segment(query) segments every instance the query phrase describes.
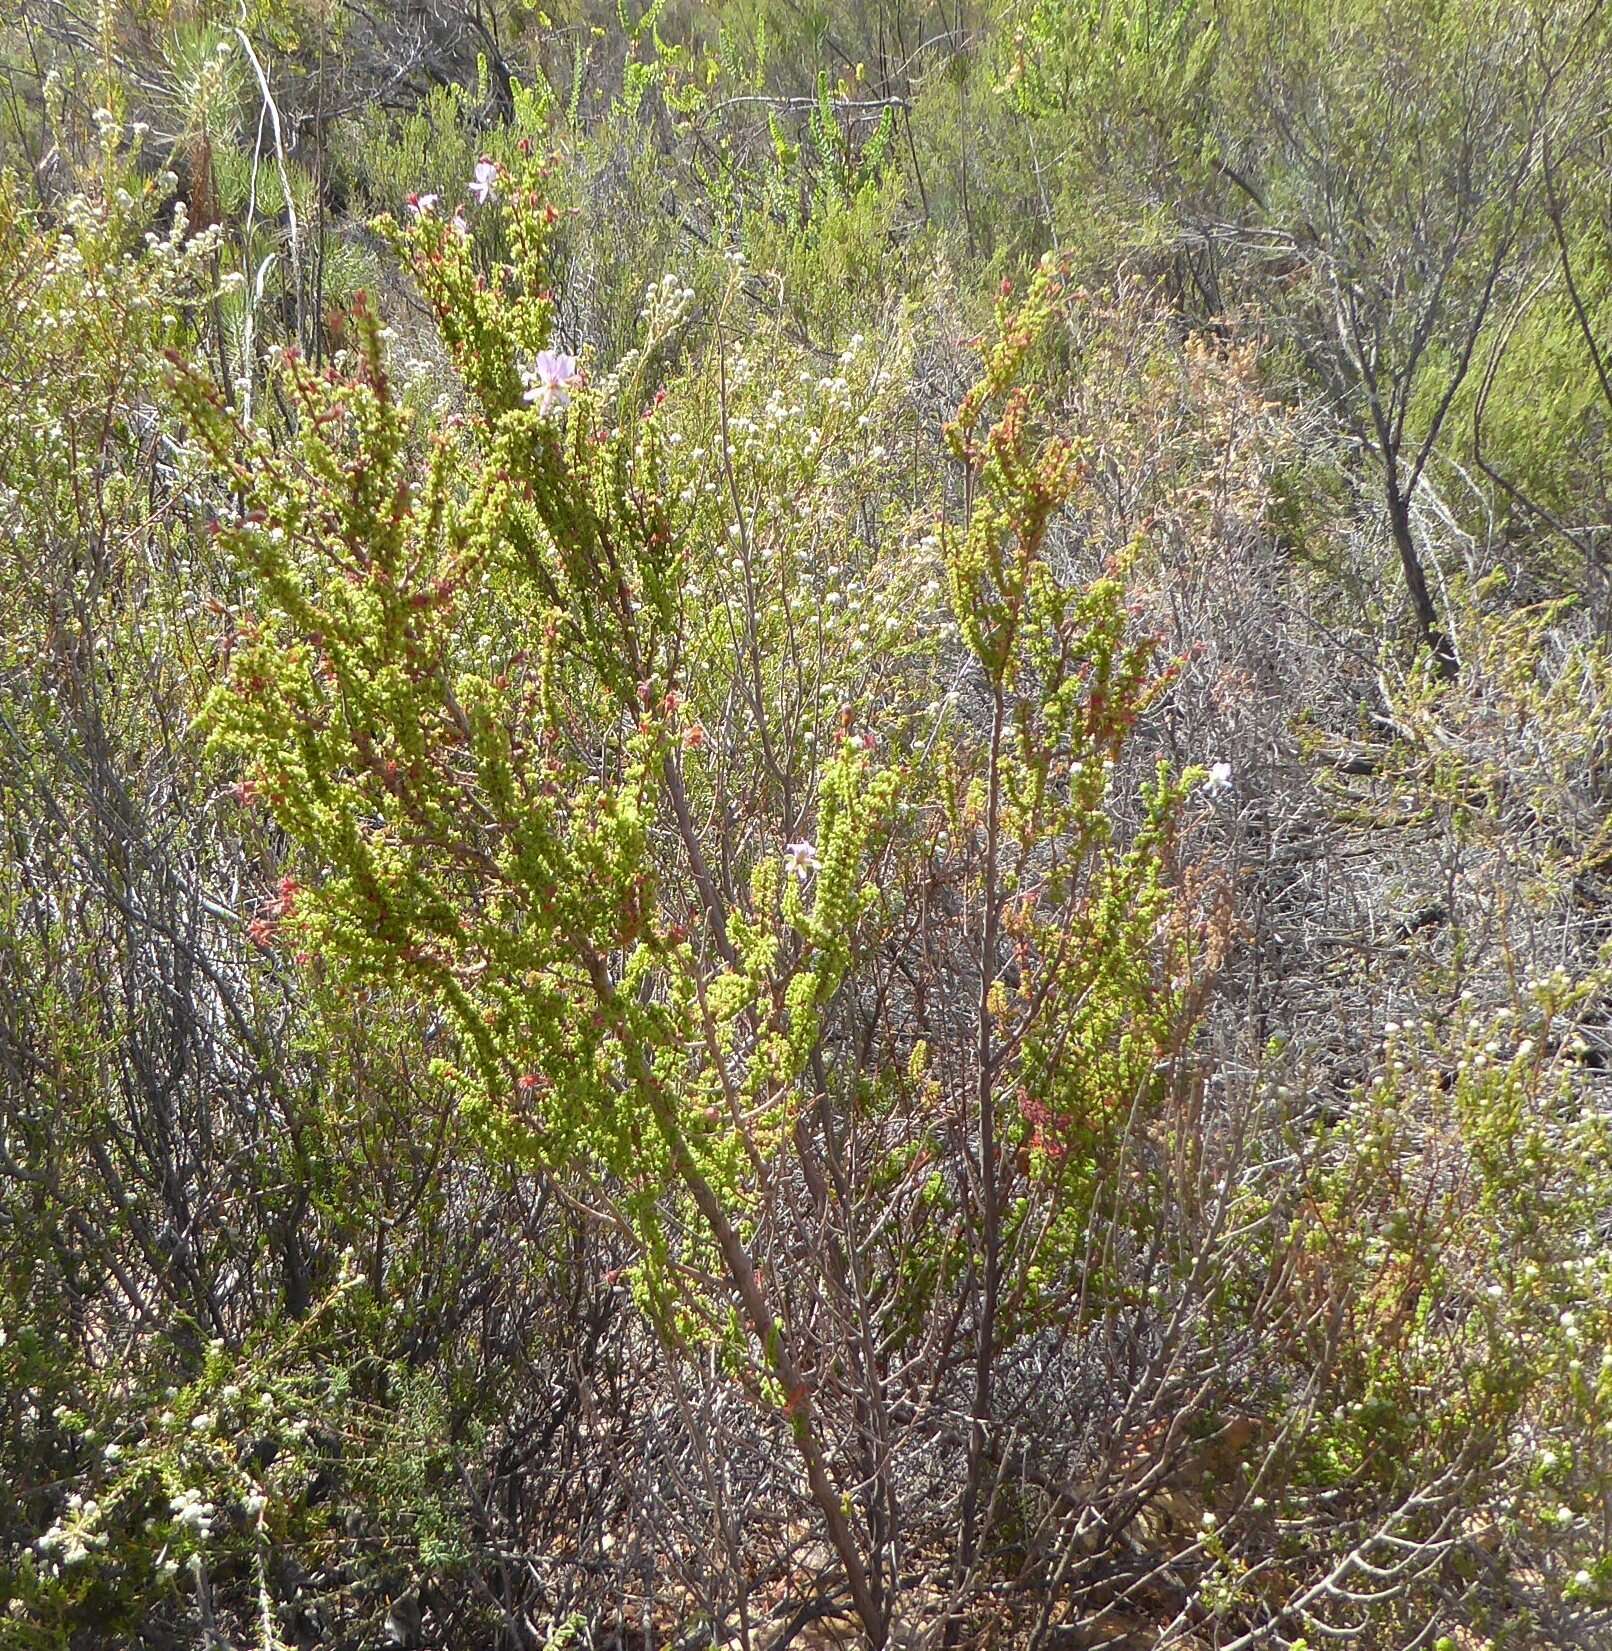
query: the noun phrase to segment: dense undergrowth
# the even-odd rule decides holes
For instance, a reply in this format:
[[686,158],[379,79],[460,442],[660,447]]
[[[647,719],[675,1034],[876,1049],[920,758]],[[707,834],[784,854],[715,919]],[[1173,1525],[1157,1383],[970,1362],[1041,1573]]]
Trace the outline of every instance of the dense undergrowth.
[[0,1332],[0,1647],[671,1646],[1592,1647],[1612,1637],[1612,289],[1602,6],[1323,0],[1036,0],[1020,4],[448,5],[106,0],[98,12],[27,3],[0,40]]

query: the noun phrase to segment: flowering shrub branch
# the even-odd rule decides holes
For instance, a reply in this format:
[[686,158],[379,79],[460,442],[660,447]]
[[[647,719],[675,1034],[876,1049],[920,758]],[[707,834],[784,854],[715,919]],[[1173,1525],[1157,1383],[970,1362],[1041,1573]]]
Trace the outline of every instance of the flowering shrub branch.
[[[863,1626],[879,1639],[889,1616],[872,1525],[857,1529],[790,1308],[764,1284],[753,1244],[780,1175],[836,1173],[832,1108],[864,1106],[830,1048],[830,1025],[866,993],[876,959],[894,949],[954,950],[980,982],[975,1041],[932,1052],[951,1083],[970,1065],[977,1099],[960,1255],[981,1253],[975,1416],[987,1416],[1004,1312],[1026,1324],[1039,1314],[1031,1264],[1044,1266],[1081,1165],[1178,1034],[1183,1001],[1165,966],[1162,849],[1181,788],[1162,777],[1144,831],[1123,854],[1110,849],[1104,810],[1113,758],[1162,682],[1127,629],[1117,581],[1079,592],[1057,584],[1040,553],[1047,522],[1072,494],[1075,450],[1055,436],[1037,450],[1015,366],[1057,305],[1051,271],[1001,317],[1002,337],[950,434],[975,483],[969,520],[939,537],[960,638],[978,659],[991,707],[988,737],[943,706],[924,760],[888,761],[850,702],[818,753],[819,706],[765,681],[758,637],[811,623],[796,523],[833,487],[834,382],[817,423],[753,454],[741,447],[724,364],[716,409],[701,371],[655,385],[643,375],[672,312],[650,316],[642,356],[606,374],[553,347],[540,169],[525,156],[518,170],[478,165],[479,199],[498,202],[513,257],[482,276],[465,238],[424,207],[391,233],[431,304],[471,396],[464,418],[422,449],[390,383],[374,311],[356,302],[354,366],[317,372],[288,351],[282,376],[298,431],[288,449],[240,427],[196,374],[178,368],[180,399],[243,508],[218,534],[256,593],[206,726],[299,847],[306,880],[273,914],[313,966],[352,980],[404,980],[455,1017],[462,1053],[439,1067],[487,1138],[574,1186],[585,1207],[615,1209],[640,1246],[639,1295],[665,1336],[722,1335],[751,1370],[750,1389],[782,1410]],[[736,837],[710,809],[709,730],[725,748],[749,737],[769,774],[756,831]],[[919,937],[910,918],[936,877],[957,882],[968,918]],[[702,624],[696,581],[724,577],[724,625]],[[1007,1186],[1021,1141],[1038,1165],[1008,1223]],[[716,448],[719,489],[701,488],[713,461],[683,439],[691,424]],[[895,683],[885,715],[924,717]],[[1012,993],[1000,975],[1005,942],[1021,962]],[[1067,927],[1077,910],[1092,924],[1077,956]],[[735,693],[749,702],[748,729],[721,710]],[[770,591],[754,578],[763,554],[780,567]],[[737,534],[718,531],[722,504],[741,510]],[[728,569],[711,559],[735,540],[747,551]],[[915,1051],[911,1083],[935,1093]],[[706,1245],[725,1283],[706,1284]],[[687,1200],[703,1240],[674,1213]],[[935,860],[942,821],[956,838]]]

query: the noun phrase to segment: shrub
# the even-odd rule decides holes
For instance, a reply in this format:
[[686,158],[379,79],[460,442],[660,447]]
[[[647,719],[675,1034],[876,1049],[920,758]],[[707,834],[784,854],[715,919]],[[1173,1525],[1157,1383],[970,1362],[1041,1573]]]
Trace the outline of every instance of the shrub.
[[[458,224],[428,209],[393,234],[430,301],[470,396],[465,418],[417,450],[367,309],[355,359],[321,374],[289,355],[282,380],[299,416],[289,449],[241,425],[193,372],[178,380],[187,411],[244,508],[219,534],[255,592],[208,725],[301,852],[261,940],[287,946],[320,976],[399,982],[452,1017],[458,1041],[436,1068],[489,1148],[541,1169],[574,1205],[632,1237],[636,1296],[670,1352],[714,1340],[732,1377],[789,1435],[867,1633],[882,1638],[889,1616],[883,1505],[892,1487],[857,1416],[889,1402],[877,1364],[916,1356],[964,1294],[973,1388],[963,1562],[979,1558],[997,1361],[1055,1315],[1076,1281],[1095,1168],[1139,1106],[1154,1106],[1197,1002],[1164,866],[1182,783],[1161,772],[1133,841],[1115,842],[1106,806],[1114,758],[1157,688],[1148,644],[1129,639],[1118,582],[1060,586],[1040,553],[1046,526],[1075,485],[1076,448],[1043,433],[1018,370],[1057,302],[1050,271],[999,312],[1000,335],[948,438],[971,488],[967,516],[916,546],[854,527],[877,504],[890,460],[868,441],[898,380],[899,336],[847,350],[836,375],[814,375],[786,345],[730,359],[719,341],[664,384],[656,366],[684,321],[686,293],[657,289],[637,348],[612,365],[553,352],[540,171],[524,157],[487,175],[512,258],[480,278]],[[827,1288],[895,1330],[875,1364],[866,1325],[819,1329],[760,1259],[788,1234],[783,1212],[802,1199],[832,1231],[820,1260]],[[945,649],[964,669],[964,701],[931,703],[921,673]],[[901,1210],[910,1230],[870,1236],[877,1205]]]

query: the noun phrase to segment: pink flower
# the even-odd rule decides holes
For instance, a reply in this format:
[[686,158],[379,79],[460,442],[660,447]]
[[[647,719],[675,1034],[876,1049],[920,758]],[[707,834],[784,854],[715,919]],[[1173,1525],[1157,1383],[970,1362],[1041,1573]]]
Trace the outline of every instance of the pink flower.
[[527,386],[524,399],[537,407],[545,417],[568,406],[572,389],[580,383],[575,356],[544,350],[538,354],[533,368],[522,374]]
[[803,840],[790,843],[786,848],[784,858],[786,872],[795,875],[803,884],[818,866],[818,857],[814,845]]
[[479,204],[484,205],[495,196],[498,171],[496,164],[487,157],[482,157],[476,164],[469,188]]
[[434,211],[440,197],[435,193],[411,194],[405,204],[410,217],[418,218],[429,214]]

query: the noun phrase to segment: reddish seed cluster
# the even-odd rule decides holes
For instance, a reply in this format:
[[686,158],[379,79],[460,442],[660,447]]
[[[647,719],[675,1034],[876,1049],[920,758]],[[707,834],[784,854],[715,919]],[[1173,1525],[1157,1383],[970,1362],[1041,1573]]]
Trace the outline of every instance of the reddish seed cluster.
[[261,912],[247,924],[248,938],[261,949],[267,949],[276,941],[281,923],[293,914],[300,886],[294,878],[288,875],[280,878],[276,893],[266,904]]
[[1020,1088],[1018,1099],[1021,1114],[1032,1126],[1032,1148],[1043,1153],[1049,1160],[1058,1161],[1067,1156],[1068,1146],[1057,1137],[1057,1132],[1067,1130],[1071,1121],[1067,1117],[1055,1113],[1047,1105],[1030,1094],[1028,1090]]

